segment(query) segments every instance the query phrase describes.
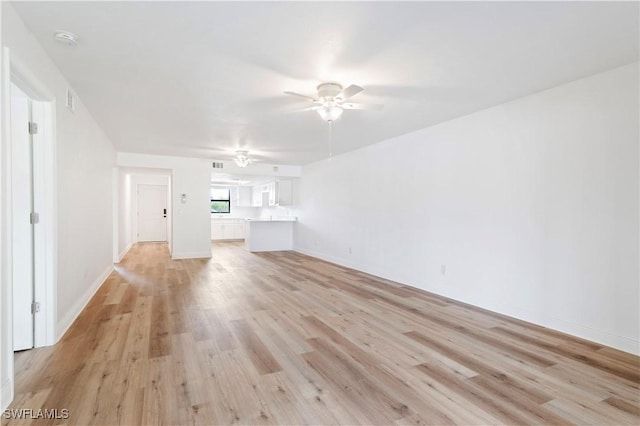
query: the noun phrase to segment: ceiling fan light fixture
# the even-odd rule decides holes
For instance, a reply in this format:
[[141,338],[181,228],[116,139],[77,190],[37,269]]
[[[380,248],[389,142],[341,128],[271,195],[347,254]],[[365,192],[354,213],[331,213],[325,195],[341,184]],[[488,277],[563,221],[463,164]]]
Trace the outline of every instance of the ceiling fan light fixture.
[[340,117],[343,111],[341,107],[332,102],[326,102],[321,108],[317,109],[317,111],[321,118],[325,121],[330,122],[334,121]]
[[236,156],[234,159],[234,161],[238,167],[243,168],[250,164],[251,160],[250,159],[247,155],[249,151],[236,151]]

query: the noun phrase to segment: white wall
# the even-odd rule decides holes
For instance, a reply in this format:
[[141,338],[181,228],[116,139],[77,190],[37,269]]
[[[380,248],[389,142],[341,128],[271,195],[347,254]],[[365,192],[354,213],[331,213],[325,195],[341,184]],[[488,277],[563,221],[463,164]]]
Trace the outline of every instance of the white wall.
[[558,87],[305,167],[302,174],[300,222],[296,224],[296,249],[317,256],[436,293],[639,354],[639,209],[638,143],[639,139],[638,67],[636,63]]
[[[64,102],[69,84],[26,27],[9,2],[2,2],[2,45],[9,48],[12,66],[19,68],[23,77],[39,90],[51,94],[55,109],[55,174],[57,202],[56,223],[58,237],[55,253],[57,260],[56,286],[57,330],[58,338],[65,331],[112,268],[112,168],[115,163],[115,151],[110,141],[86,109],[80,99],[76,97],[76,111],[72,113],[66,109]],[[6,346],[3,340],[2,354],[12,358],[11,346]],[[3,297],[3,312],[7,302]],[[3,288],[10,284],[3,280]]]
[[223,163],[223,169],[210,169],[214,172],[222,172],[235,175],[254,177],[258,176],[262,177],[266,176],[281,177],[300,177],[302,172],[302,167],[297,165],[278,165],[258,162],[243,168],[237,166],[234,161],[230,160],[213,159],[209,161],[209,166],[213,161]]
[[[171,192],[172,200],[171,207],[173,216],[171,232],[172,238],[172,258],[176,259],[185,258],[211,257],[211,245],[210,234],[211,230],[210,201],[210,183],[211,163],[207,160],[194,158],[123,153],[117,153],[117,162],[120,167],[133,167],[171,169]],[[182,203],[181,194],[187,194],[186,203]]]

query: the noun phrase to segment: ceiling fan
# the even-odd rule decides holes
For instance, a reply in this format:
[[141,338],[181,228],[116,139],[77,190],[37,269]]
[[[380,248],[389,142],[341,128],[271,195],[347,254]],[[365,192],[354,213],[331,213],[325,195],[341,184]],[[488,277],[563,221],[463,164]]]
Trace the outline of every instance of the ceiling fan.
[[317,86],[317,96],[314,97],[287,91],[283,93],[303,98],[316,104],[311,107],[302,110],[312,110],[317,111],[321,118],[328,122],[332,122],[340,117],[344,109],[375,110],[382,109],[383,105],[351,103],[347,101],[352,97],[363,91],[362,87],[355,85],[351,85],[344,89],[339,83],[332,82],[324,83]]
[[256,160],[249,157],[248,155],[248,151],[246,150],[236,150],[236,155],[233,159],[233,160],[236,164],[238,167],[243,168],[256,161]]

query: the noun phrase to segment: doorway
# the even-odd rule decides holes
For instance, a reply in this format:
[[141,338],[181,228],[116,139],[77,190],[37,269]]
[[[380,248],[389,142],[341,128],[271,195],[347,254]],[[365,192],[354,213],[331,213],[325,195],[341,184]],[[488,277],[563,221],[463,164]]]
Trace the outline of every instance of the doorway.
[[139,184],[137,188],[137,241],[142,242],[167,242],[167,186],[163,185],[155,185]]
[[34,139],[37,135],[33,117],[34,102],[12,82],[11,87],[11,179],[12,231],[13,260],[12,271],[13,293],[13,346],[14,351],[34,348],[35,323],[34,318],[35,311],[34,300],[35,288],[35,252],[34,248],[35,226],[38,220],[34,207],[34,190],[33,161]]
[[[7,405],[13,397],[14,363],[14,337],[17,341],[23,329],[27,329],[27,338],[21,344],[27,348],[54,345],[58,339],[56,303],[57,248],[56,185],[56,107],[54,94],[34,76],[24,64],[11,56],[8,48],[2,47],[0,90],[2,109],[2,150],[0,169],[2,208],[0,214],[2,241],[0,251],[1,279],[2,342],[0,355],[2,375],[0,386],[3,406]],[[38,222],[19,238],[21,227],[24,231],[24,217],[18,212],[14,214],[14,190],[14,166],[31,180],[30,184],[24,180],[15,187],[27,188],[25,199],[31,204],[32,211],[27,214],[27,221],[31,226],[31,213],[39,213]],[[15,127],[12,122],[12,108],[24,116],[24,111],[31,112],[26,118],[36,123],[26,148],[30,150],[31,164],[22,162],[17,152],[24,154],[23,147],[16,142],[17,151],[14,159],[12,128],[26,130],[28,135],[30,129],[14,117]],[[27,268],[30,262],[23,262],[27,276],[14,272],[14,261],[20,261],[20,253],[22,249],[32,253],[32,269]],[[14,327],[14,309],[25,312],[26,326]],[[27,304],[14,303],[14,291],[20,292],[25,289]],[[14,251],[14,223],[17,224],[16,235],[18,246]],[[32,243],[28,245],[30,232]],[[29,323],[32,327],[29,333]]]
[[11,302],[10,325],[14,351],[55,344],[56,339],[55,282],[56,267],[55,240],[55,159],[54,106],[50,94],[28,82],[19,66],[11,62],[11,81],[7,81],[10,111],[7,155],[9,166],[6,171],[8,212],[8,237],[10,244],[8,261],[11,266],[9,285],[11,292],[8,298]]

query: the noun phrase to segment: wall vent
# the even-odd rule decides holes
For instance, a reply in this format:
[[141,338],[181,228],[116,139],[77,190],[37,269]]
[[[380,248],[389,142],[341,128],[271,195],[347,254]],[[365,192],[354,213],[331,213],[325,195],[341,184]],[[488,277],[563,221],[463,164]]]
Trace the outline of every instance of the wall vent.
[[212,165],[213,168],[216,169],[220,169],[224,168],[224,163],[220,162],[213,162]]
[[67,89],[66,96],[66,107],[72,112],[76,111],[75,110],[75,98],[73,94],[70,89]]

